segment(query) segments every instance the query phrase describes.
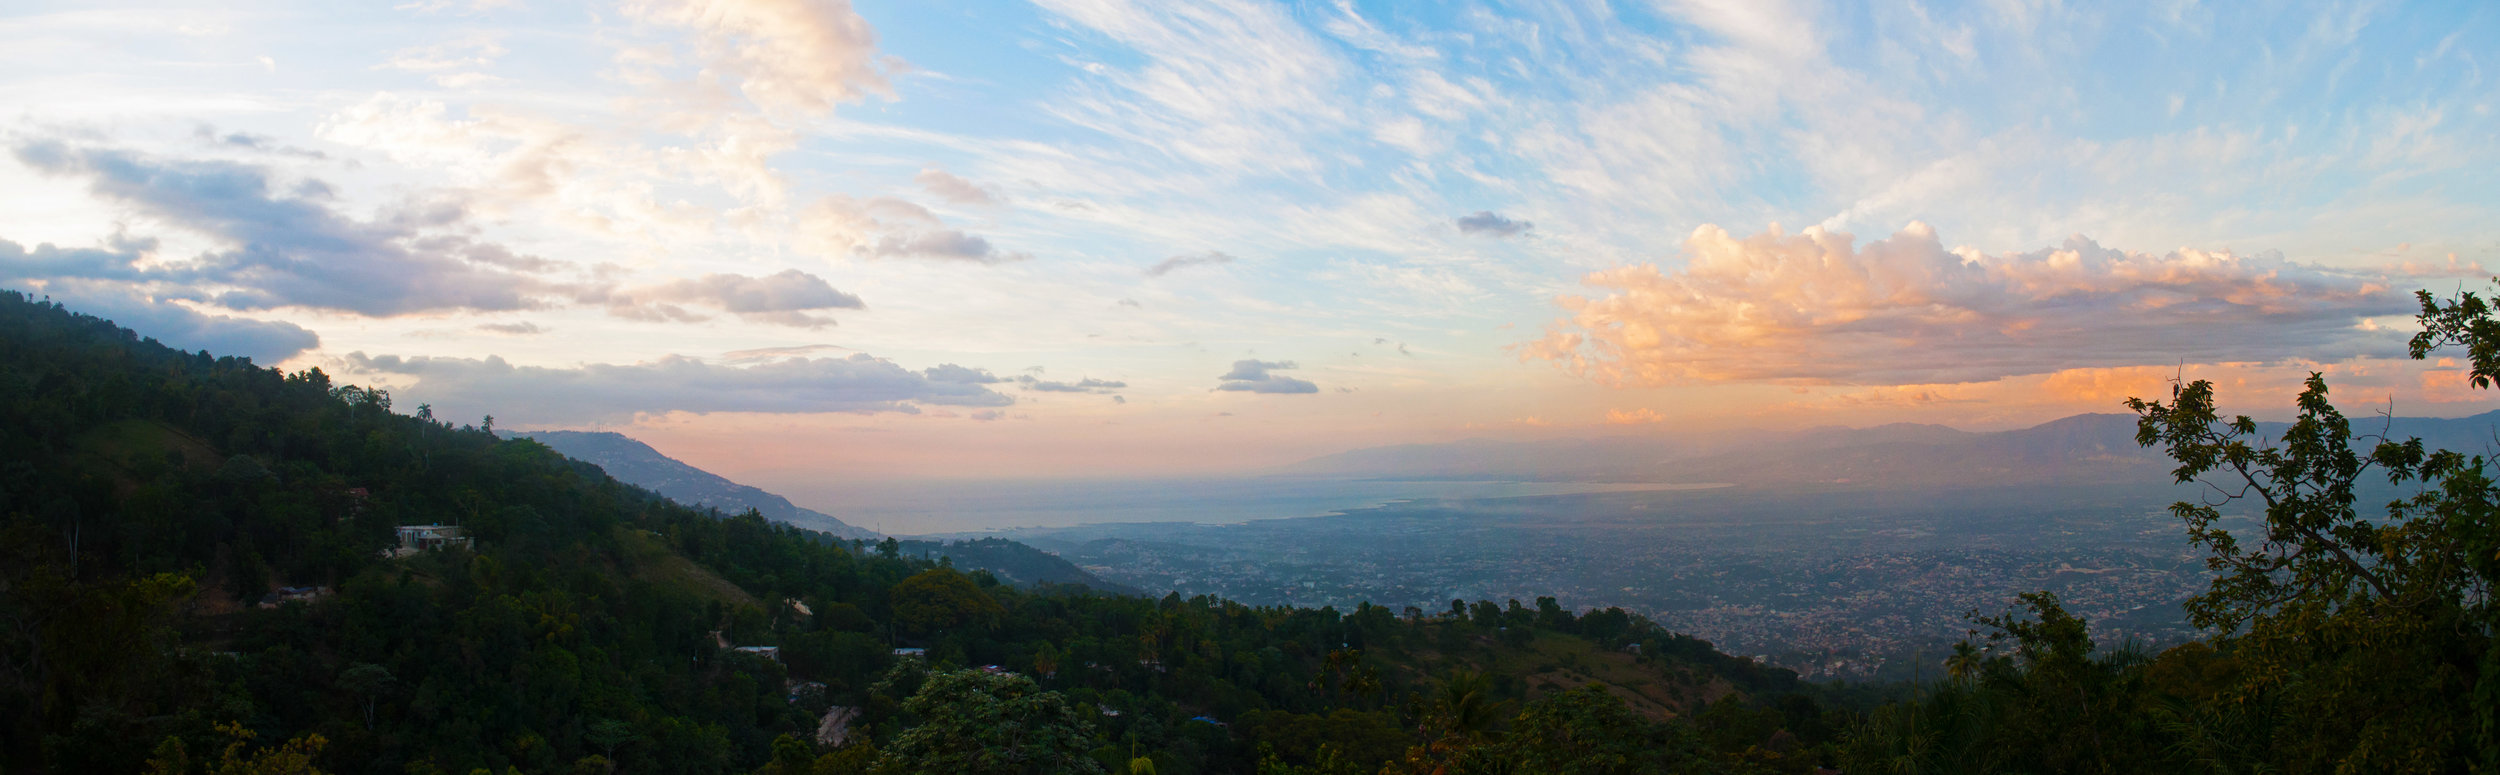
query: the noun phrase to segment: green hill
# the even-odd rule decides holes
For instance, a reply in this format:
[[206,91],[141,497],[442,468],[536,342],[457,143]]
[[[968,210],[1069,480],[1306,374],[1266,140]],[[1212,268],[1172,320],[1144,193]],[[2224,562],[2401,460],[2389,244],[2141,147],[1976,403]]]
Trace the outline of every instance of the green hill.
[[[1560,760],[1616,765],[1802,772],[1829,752],[1826,713],[1792,675],[1733,658],[1624,614],[1480,602],[1456,612],[1259,608],[1213,599],[1106,595],[1030,577],[1025,589],[888,542],[870,549],[784,524],[684,507],[531,442],[399,411],[385,393],[162,346],[103,320],[0,292],[0,758],[9,772],[710,772],[1119,771],[1143,757],[1161,773],[1426,771],[1452,756],[1526,772]],[[396,553],[407,525],[455,525],[469,543]]]

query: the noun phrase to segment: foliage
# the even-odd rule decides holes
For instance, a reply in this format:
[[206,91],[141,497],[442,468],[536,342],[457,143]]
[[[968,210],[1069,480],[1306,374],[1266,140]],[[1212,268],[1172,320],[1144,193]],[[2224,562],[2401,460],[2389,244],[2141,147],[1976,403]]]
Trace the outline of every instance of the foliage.
[[1023,676],[968,669],[931,674],[903,708],[921,721],[894,738],[877,767],[880,772],[944,772],[983,775],[995,773],[1100,773],[1104,769],[1085,755],[1094,746],[1091,727],[1062,693],[1044,691]]
[[[177,351],[56,305],[0,292],[0,767],[21,772],[235,771],[716,773],[749,771],[853,773],[968,757],[1001,766],[1132,772],[1140,759],[1165,775],[1256,770],[1265,743],[1280,767],[1370,773],[1426,741],[1426,692],[1471,685],[1443,706],[1476,747],[1502,744],[1506,711],[1528,697],[1517,676],[1455,674],[1527,662],[1520,644],[1566,642],[1625,660],[1638,675],[1696,674],[1747,691],[1751,708],[1803,689],[1793,675],[1737,659],[1615,609],[1578,614],[1551,602],[1461,605],[1455,616],[1401,616],[1367,603],[1352,610],[1251,607],[1209,597],[1150,599],[1044,585],[1022,590],[919,558],[891,539],[873,547],[744,516],[684,508],[527,441],[394,409],[388,392],[335,384],[317,369],[287,374],[240,359]],[[458,525],[475,545],[391,557],[397,525]],[[820,748],[816,731],[837,706],[853,713],[844,747]],[[722,645],[780,647],[780,660],[721,649]],[[964,665],[995,665],[1030,678],[964,672]],[[233,747],[241,732],[278,745]],[[896,647],[925,648],[923,659],[896,658]]]
[[[2295,419],[2271,439],[2250,416],[2223,417],[2210,381],[2178,384],[2168,402],[2131,399],[2142,445],[2166,448],[2178,483],[2203,483],[2207,497],[2172,507],[2215,575],[2209,588],[2185,603],[2190,620],[2210,636],[2146,660],[2129,653],[2094,659],[2087,628],[2044,595],[2023,597],[2034,617],[1983,617],[1979,620],[2019,648],[2020,662],[1961,648],[1948,666],[1955,679],[1917,702],[1879,708],[1852,731],[1842,756],[1851,768],[1900,771],[1991,770],[2246,772],[2500,772],[2500,665],[2493,593],[2500,580],[2500,520],[2491,459],[2360,431],[2331,402],[2324,376],[2312,373],[2297,398]],[[2470,292],[2444,302],[2425,292],[2410,355],[2418,360],[2451,345],[2468,351],[2470,385],[2487,389],[2500,372],[2500,327],[2490,306]],[[2400,496],[2374,507],[2362,503],[2379,479]]]

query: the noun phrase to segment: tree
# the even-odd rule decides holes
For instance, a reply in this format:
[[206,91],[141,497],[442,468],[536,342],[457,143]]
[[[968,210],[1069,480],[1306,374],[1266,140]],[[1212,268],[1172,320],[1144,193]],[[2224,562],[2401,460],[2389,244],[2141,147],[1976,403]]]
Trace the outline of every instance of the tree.
[[896,622],[909,634],[926,635],[992,619],[1005,612],[1000,604],[965,575],[950,569],[933,568],[916,574],[895,585],[890,595]]
[[[2492,595],[2500,576],[2500,497],[2485,457],[2425,448],[2421,441],[2358,433],[2330,401],[2324,376],[2312,373],[2297,400],[2298,415],[2277,439],[2267,439],[2249,416],[2221,419],[2211,382],[2200,380],[2175,387],[2170,403],[2129,399],[2139,417],[2138,443],[2166,446],[2178,482],[2206,482],[2208,498],[2172,507],[2217,574],[2209,589],[2188,602],[2190,618],[2240,661],[2244,676],[2230,700],[2280,702],[2277,749],[2293,768],[2352,771],[2454,771],[2476,764],[2486,771],[2500,769],[2500,658],[2491,647],[2496,628]],[[2410,356],[2421,360],[2444,346],[2463,346],[2472,360],[2469,383],[2487,389],[2500,371],[2500,329],[2489,306],[2470,292],[2446,303],[2420,293],[2422,332],[2411,341]],[[2369,513],[2360,506],[2359,487],[2377,476],[2410,494]],[[2251,508],[2262,521],[2256,529],[2232,529],[2225,520]]]
[[983,775],[990,773],[1102,773],[1100,765],[1087,754],[1095,746],[1091,725],[1061,693],[1040,690],[1031,680],[1017,675],[966,669],[931,674],[903,708],[922,722],[900,733],[885,750],[879,764],[879,772],[941,772]]
[[377,700],[397,680],[388,670],[379,665],[368,663],[356,663],[341,673],[337,681],[338,685],[359,696],[362,700],[366,729],[372,728]]
[[1531,702],[1520,714],[1500,754],[1514,772],[1549,773],[1553,775],[1625,775],[1664,771],[1682,747],[1664,729],[1633,711],[1600,684],[1589,684]]

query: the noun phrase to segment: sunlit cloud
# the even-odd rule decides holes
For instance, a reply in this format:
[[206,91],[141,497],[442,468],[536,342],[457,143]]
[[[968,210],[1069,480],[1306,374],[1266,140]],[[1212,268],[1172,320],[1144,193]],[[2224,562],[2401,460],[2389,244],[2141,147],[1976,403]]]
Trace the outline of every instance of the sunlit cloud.
[[1655,410],[1646,407],[1627,410],[1623,409],[1611,409],[1606,412],[1605,423],[1611,425],[1644,425],[1665,422],[1667,418]]
[[888,72],[900,63],[878,56],[875,29],[854,10],[849,0],[639,0],[625,4],[629,13],[643,20],[682,27],[695,33],[695,47],[711,70],[728,77],[745,97],[769,111],[819,113],[871,95],[892,96]]
[[1563,296],[1558,302],[1570,314],[1522,351],[1525,358],[1550,360],[1606,385],[1647,386],[1733,381],[1869,384],[1968,382],[2076,368],[2309,357],[2329,360],[2392,348],[2391,334],[2360,325],[2367,318],[2407,311],[2407,299],[2382,279],[2264,256],[2186,249],[2158,255],[2109,249],[2077,236],[2058,248],[1994,255],[1945,248],[1931,229],[1915,223],[1889,238],[1858,247],[1850,235],[1813,228],[1792,235],[1775,227],[1742,240],[1714,226],[1701,227],[1686,244],[1687,265],[1671,273],[1647,264],[1592,273],[1585,282],[1611,292],[1597,297]]

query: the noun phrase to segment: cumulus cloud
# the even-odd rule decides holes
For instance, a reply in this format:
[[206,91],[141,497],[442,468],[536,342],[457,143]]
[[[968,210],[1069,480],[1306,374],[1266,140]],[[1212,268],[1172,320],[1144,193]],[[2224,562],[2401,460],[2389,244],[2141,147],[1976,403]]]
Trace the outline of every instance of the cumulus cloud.
[[1688,265],[1670,274],[1650,265],[1618,267],[1585,278],[1610,294],[1557,299],[1569,316],[1523,350],[1523,358],[1552,360],[1606,385],[1628,386],[1751,380],[1860,384],[1919,384],[1973,382],[2080,367],[2310,358],[2331,360],[2393,347],[2392,334],[2361,325],[2367,317],[2407,312],[2408,299],[2381,280],[2267,256],[2186,249],[2160,255],[2114,250],[2077,236],[2058,248],[1997,255],[1944,248],[1931,228],[1916,222],[1887,239],[1856,247],[1852,235],[1813,228],[1792,236],[1777,227],[1741,240],[1714,226],[1700,227],[1687,242]]
[[642,0],[626,4],[629,13],[643,20],[674,25],[693,31],[708,72],[731,77],[749,100],[765,110],[814,114],[871,95],[892,96],[886,66],[900,63],[877,56],[875,31],[847,0]]
[[1006,380],[985,369],[966,367],[946,362],[922,371],[924,376],[935,381],[963,384],[995,384]]
[[681,355],[637,364],[591,364],[573,368],[517,366],[495,356],[482,359],[426,357],[369,356],[359,352],[347,356],[347,367],[356,372],[415,378],[415,384],[394,391],[430,403],[449,416],[494,415],[513,424],[560,424],[628,420],[638,414],[671,412],[847,413],[918,412],[920,406],[1000,407],[1013,404],[1013,398],[976,384],[939,380],[864,353],[842,358],[790,358],[740,366],[717,365]]
[[576,289],[534,275],[554,265],[458,234],[467,216],[456,204],[408,205],[367,221],[350,218],[324,204],[319,193],[280,194],[265,168],[219,161],[167,160],[119,150],[75,147],[54,141],[34,141],[15,148],[17,160],[42,173],[86,179],[95,194],[221,242],[223,248],[183,261],[159,261],[145,267],[99,255],[55,256],[60,261],[88,260],[83,266],[55,262],[50,267],[61,275],[165,284],[202,289],[207,302],[239,311],[297,307],[336,310],[377,317],[450,310],[501,311],[542,307],[548,295]]
[[632,319],[700,319],[677,305],[688,304],[716,309],[752,321],[812,328],[834,325],[834,319],[809,313],[829,309],[865,309],[858,296],[838,291],[821,278],[793,269],[760,278],[734,274],[713,274],[694,279],[680,279],[654,285],[605,293],[602,297],[613,314]]
[[832,254],[877,258],[916,258],[994,263],[1022,260],[1030,256],[1000,250],[985,238],[948,227],[925,207],[892,197],[855,198],[836,194],[819,200],[802,212],[800,229],[805,243]]
[[1272,373],[1274,371],[1295,369],[1297,364],[1287,361],[1238,360],[1230,371],[1218,377],[1220,384],[1215,390],[1275,394],[1306,394],[1318,392],[1318,387],[1312,382]]
[[905,234],[884,235],[867,251],[867,255],[878,257],[928,258],[991,263],[1020,260],[1029,257],[1020,253],[1008,253],[998,250],[985,238],[952,228]]
[[1461,233],[1497,238],[1516,236],[1534,229],[1532,222],[1512,219],[1490,211],[1481,211],[1455,219]]
[[1001,198],[993,191],[970,180],[957,176],[935,167],[929,167],[918,173],[915,179],[922,187],[940,198],[952,203],[966,205],[1000,205]]
[[1179,269],[1195,266],[1209,266],[1227,264],[1237,259],[1233,256],[1217,251],[1209,251],[1204,253],[1172,256],[1144,270],[1145,275],[1151,277],[1160,277]]
[[[44,293],[76,312],[103,318],[174,348],[189,351],[205,350],[215,355],[245,357],[265,364],[281,361],[320,345],[316,333],[291,323],[201,313],[170,300],[98,284],[70,282],[47,285]],[[0,257],[16,246],[0,240]]]
[[1019,377],[1015,381],[1031,391],[1106,394],[1127,387],[1126,382],[1086,378],[1073,382],[1042,380],[1028,375]]

